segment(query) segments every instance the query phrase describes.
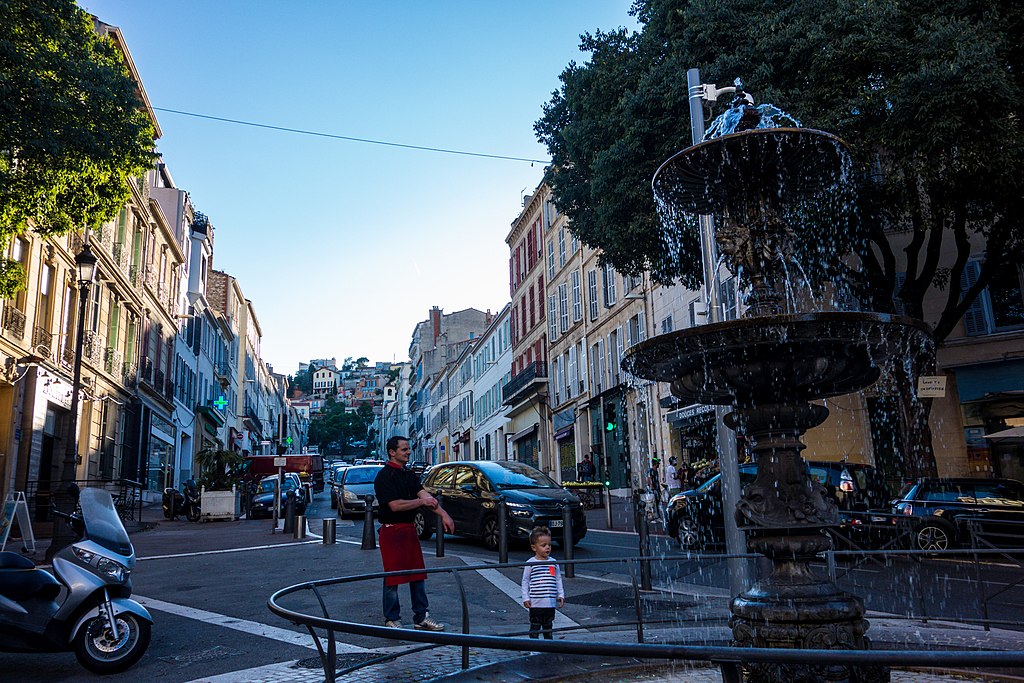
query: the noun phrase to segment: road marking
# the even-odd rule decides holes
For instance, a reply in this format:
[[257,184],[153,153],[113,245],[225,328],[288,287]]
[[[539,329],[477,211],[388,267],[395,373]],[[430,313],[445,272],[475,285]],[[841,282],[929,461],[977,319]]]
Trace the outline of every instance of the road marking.
[[271,544],[229,549],[223,549],[208,551],[200,551],[188,553],[172,554],[141,557],[137,557],[135,561],[169,559],[210,555],[224,554],[285,547],[310,544],[321,542],[318,540],[311,541],[302,541],[290,543]]
[[[148,608],[214,625],[219,626],[297,646],[315,650],[316,646],[308,634],[215,613],[182,605],[167,602],[134,594],[135,599]],[[337,652],[342,653],[369,652],[367,648],[337,641]]]

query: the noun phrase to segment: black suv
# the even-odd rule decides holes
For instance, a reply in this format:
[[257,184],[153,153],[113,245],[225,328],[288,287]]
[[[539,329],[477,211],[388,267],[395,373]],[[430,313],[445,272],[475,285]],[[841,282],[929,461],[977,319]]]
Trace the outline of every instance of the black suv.
[[977,536],[997,546],[1020,547],[1024,542],[1024,484],[1016,480],[964,478],[947,479],[923,478],[908,484],[893,503],[892,512],[914,518],[912,529],[912,548],[923,550],[943,550],[962,545],[970,545],[972,528]]
[[[571,511],[572,531],[574,546],[587,534],[586,516],[578,498],[541,472],[530,466],[512,461],[462,461],[436,465],[425,474],[423,487],[433,495],[442,497],[442,505],[455,522],[455,534],[480,538],[488,549],[496,550],[499,544],[497,509],[498,498],[503,496],[507,504],[507,530],[509,539],[526,539],[534,527],[542,525],[550,528],[554,540],[562,540],[562,506],[569,505]],[[416,512],[414,523],[421,539],[429,539],[433,533],[436,515],[422,509]]]
[[[665,512],[668,533],[678,540],[684,549],[693,549],[721,543],[724,538],[724,516],[721,491],[721,474],[717,473],[694,490],[680,492],[670,499]],[[884,507],[889,501],[884,485],[872,466],[837,462],[812,462],[807,463],[809,476],[824,486],[827,494],[835,499],[840,512],[860,512]],[[756,479],[757,463],[739,464],[740,484],[744,488]],[[852,520],[841,514],[841,523],[845,525]]]

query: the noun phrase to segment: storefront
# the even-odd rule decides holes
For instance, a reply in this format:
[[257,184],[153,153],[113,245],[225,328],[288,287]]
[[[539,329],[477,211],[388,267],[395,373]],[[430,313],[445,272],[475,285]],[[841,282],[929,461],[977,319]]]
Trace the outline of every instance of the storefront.
[[514,455],[516,461],[529,465],[536,468],[539,466],[539,452],[538,425],[536,423],[528,427],[515,433],[512,438],[512,442]]
[[673,453],[677,458],[677,462],[699,469],[709,463],[717,463],[717,453],[715,419],[715,406],[695,404],[669,412],[665,417],[672,430]]
[[1014,360],[954,369],[961,406],[969,467],[973,476],[985,476],[991,472],[994,476],[1019,479],[1024,478],[1024,437],[1010,430],[1020,427],[1024,429],[1024,361]]
[[577,479],[577,466],[575,435],[575,424],[576,416],[575,409],[570,407],[553,415],[554,436],[559,465],[560,481],[573,481]]
[[146,461],[146,490],[152,492],[162,492],[165,487],[175,486],[174,475],[174,428],[170,422],[160,415],[150,412],[151,421]]

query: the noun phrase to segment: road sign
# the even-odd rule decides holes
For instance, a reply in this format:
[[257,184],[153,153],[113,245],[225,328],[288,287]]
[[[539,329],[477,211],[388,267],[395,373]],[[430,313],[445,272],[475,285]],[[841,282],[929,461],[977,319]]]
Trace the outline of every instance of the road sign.
[[283,467],[287,466],[287,457],[274,457],[274,467]]
[[271,445],[271,441],[269,440],[262,440],[258,443],[262,446]]

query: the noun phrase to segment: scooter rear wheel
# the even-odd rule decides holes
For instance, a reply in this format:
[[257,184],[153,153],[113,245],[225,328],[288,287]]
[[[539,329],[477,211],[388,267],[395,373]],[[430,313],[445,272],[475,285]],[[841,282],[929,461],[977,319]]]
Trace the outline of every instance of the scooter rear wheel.
[[104,617],[98,616],[85,623],[78,632],[74,642],[76,658],[83,667],[97,674],[110,674],[124,671],[136,663],[147,650],[151,637],[151,624],[128,611],[116,616],[118,632],[118,638],[114,637]]

